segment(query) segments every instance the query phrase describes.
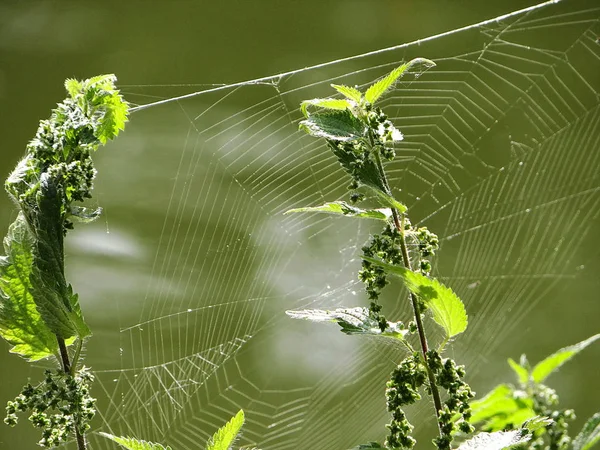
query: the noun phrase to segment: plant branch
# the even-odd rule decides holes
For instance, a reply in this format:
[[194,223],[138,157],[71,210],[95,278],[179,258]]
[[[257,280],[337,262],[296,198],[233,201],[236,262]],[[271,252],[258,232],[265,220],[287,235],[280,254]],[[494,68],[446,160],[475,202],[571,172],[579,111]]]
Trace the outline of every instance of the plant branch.
[[[411,302],[416,323],[423,357],[427,371],[430,387],[435,409],[436,415],[438,419],[442,406],[441,399],[433,371],[431,369],[427,359],[428,345],[423,323],[416,295],[411,292],[410,294]],[[400,219],[398,211],[392,207],[392,215],[394,224],[400,235],[400,245],[404,264],[407,269],[412,271],[411,264],[406,244],[404,225],[404,217]],[[377,168],[382,181],[388,195],[392,196],[391,190],[389,186],[379,151],[375,146],[372,131],[369,131],[369,138],[372,152],[374,156]]]

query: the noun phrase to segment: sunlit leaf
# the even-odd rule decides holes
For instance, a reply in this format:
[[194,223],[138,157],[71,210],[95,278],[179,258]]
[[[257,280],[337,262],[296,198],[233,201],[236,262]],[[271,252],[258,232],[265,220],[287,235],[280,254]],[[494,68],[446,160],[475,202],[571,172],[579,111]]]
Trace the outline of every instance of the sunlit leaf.
[[516,445],[525,443],[531,439],[531,434],[530,434],[523,430],[514,430],[510,431],[499,431],[491,433],[482,432],[460,445],[457,450],[500,450],[507,449]]
[[596,413],[586,422],[580,432],[573,441],[572,446],[573,450],[587,450],[592,449],[594,445],[600,441],[600,413]]
[[437,323],[446,331],[447,337],[452,337],[462,332],[466,329],[468,320],[465,308],[459,297],[449,288],[445,286],[435,279],[429,278],[421,274],[409,270],[401,266],[392,265],[373,258],[363,256],[363,259],[384,268],[388,273],[399,276],[403,280],[406,287],[414,294],[424,301],[431,311],[433,315],[433,319]]
[[331,84],[331,86],[350,100],[354,101],[356,103],[360,103],[362,97],[362,93],[357,89],[353,87],[342,85]]
[[377,321],[369,313],[369,309],[362,307],[356,307],[354,308],[343,308],[332,310],[300,310],[286,311],[286,314],[292,318],[309,320],[315,322],[334,322],[340,325],[342,333],[352,335],[371,335],[388,337],[402,340],[408,332],[401,322],[387,322],[387,328],[382,332]]
[[78,206],[71,206],[71,213],[69,217],[71,220],[83,223],[89,223],[94,221],[100,216],[102,212],[102,208],[98,207],[99,208],[94,209]]
[[430,68],[435,66],[435,62],[422,58],[416,58],[398,67],[368,88],[365,94],[365,98],[369,103],[374,103],[391,88],[402,75],[407,71],[412,69],[415,65],[419,74]]
[[508,425],[515,426],[519,426],[528,420],[536,416],[533,406],[533,401],[521,395],[515,395],[513,388],[506,384],[502,384],[497,386],[484,397],[471,403],[472,414],[469,422],[473,424],[484,423],[480,428],[487,431],[498,431],[503,429]]
[[171,450],[171,447],[159,444],[136,439],[129,437],[121,437],[115,436],[111,434],[103,432],[99,432],[99,434],[117,443],[126,449],[131,450]]
[[339,111],[332,110],[309,114],[308,118],[300,122],[300,128],[304,129],[313,136],[320,137],[337,141],[349,141],[358,139],[364,136],[366,131],[366,125],[348,110]]
[[370,442],[366,444],[361,444],[357,446],[352,448],[351,450],[362,450],[381,449],[386,449],[382,445],[376,442]]
[[42,359],[57,353],[58,349],[56,337],[46,325],[38,311],[31,292],[31,284],[29,278],[32,270],[34,241],[23,215],[21,213],[10,227],[4,242],[6,256],[0,257],[0,335],[10,344],[14,346],[9,350],[31,361]]
[[600,338],[600,334],[597,334],[576,344],[563,348],[546,358],[535,366],[532,371],[532,379],[537,383],[541,383],[552,373],[562,366],[566,362],[582,350]]
[[244,423],[245,419],[243,411],[241,409],[235,416],[214,434],[207,444],[206,450],[228,450],[237,437]]
[[301,110],[305,117],[308,117],[308,107],[311,106],[327,109],[336,110],[342,110],[351,109],[354,105],[347,100],[343,99],[336,99],[330,98],[320,99],[316,99],[306,100],[301,103]]
[[374,219],[385,221],[392,215],[390,208],[370,210],[364,210],[348,204],[342,201],[330,202],[319,206],[296,208],[286,211],[285,214],[297,212],[319,212],[337,215],[349,216],[350,217]]
[[524,385],[528,382],[529,378],[529,371],[511,358],[509,358],[508,361],[509,366],[511,367],[517,376],[518,379],[521,384]]
[[375,200],[383,206],[396,209],[399,213],[403,213],[407,211],[407,207],[403,204],[398,201],[392,196],[381,190],[380,188],[371,186],[371,185],[364,184],[364,186],[368,191],[368,192],[374,196]]

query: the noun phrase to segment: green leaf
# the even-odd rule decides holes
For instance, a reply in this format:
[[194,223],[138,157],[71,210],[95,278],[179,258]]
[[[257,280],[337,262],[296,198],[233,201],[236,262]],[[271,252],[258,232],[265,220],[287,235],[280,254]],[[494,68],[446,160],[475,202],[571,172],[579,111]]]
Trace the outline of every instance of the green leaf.
[[35,234],[35,242],[33,266],[30,278],[33,298],[44,321],[50,330],[60,338],[67,339],[76,336],[82,339],[90,335],[90,331],[82,316],[78,301],[71,288],[66,282],[64,272],[64,241],[63,226],[61,215],[61,200],[54,182],[48,173],[43,173],[41,177],[37,208],[25,213],[31,229]]
[[528,383],[529,377],[529,371],[511,358],[509,358],[508,361],[509,366],[511,367],[517,376],[518,379],[520,384],[524,385]]
[[313,106],[326,109],[337,110],[345,110],[354,107],[348,100],[340,99],[326,98],[324,99],[315,99],[303,101],[301,104],[301,110],[305,117],[309,117],[308,110],[308,106]]
[[532,377],[535,383],[542,383],[548,376],[562,366],[566,362],[582,350],[600,338],[600,334],[595,335],[574,345],[563,348],[546,358],[535,366],[532,371]]
[[588,450],[592,448],[596,443],[600,442],[600,413],[596,413],[586,422],[580,432],[573,441],[573,450]]
[[103,432],[99,432],[99,434],[119,444],[123,447],[129,450],[171,450],[171,447],[167,446],[166,447],[160,444],[145,441],[129,437],[118,437],[108,433]]
[[23,214],[19,214],[17,218],[10,227],[4,242],[6,256],[0,257],[0,335],[10,344],[14,346],[10,351],[19,355],[30,361],[36,361],[58,353],[58,349],[56,337],[47,326],[38,312],[31,290],[30,276],[33,262],[33,250],[34,242]]
[[366,444],[361,444],[357,446],[352,448],[351,450],[361,450],[380,449],[386,449],[382,445],[376,442],[370,442]]
[[102,208],[98,207],[99,208],[94,209],[78,206],[71,206],[71,212],[68,218],[78,222],[85,223],[89,223],[94,221],[100,216],[102,212]]
[[395,208],[399,213],[403,213],[407,211],[407,207],[403,204],[398,201],[392,196],[383,191],[378,187],[374,187],[370,185],[364,184],[364,186],[369,193],[373,194],[375,199],[382,205],[391,208]]
[[357,104],[361,102],[362,97],[362,93],[357,89],[353,87],[342,85],[331,84],[332,87],[342,94],[348,99],[353,101]]
[[463,304],[459,297],[449,288],[445,286],[435,279],[428,278],[421,274],[409,270],[403,267],[389,264],[373,258],[362,256],[364,260],[383,267],[388,273],[399,276],[404,282],[407,289],[424,301],[432,312],[434,321],[445,330],[448,338],[450,338],[466,330],[468,320],[466,312]]
[[300,122],[300,128],[304,129],[313,136],[320,137],[337,141],[349,141],[358,139],[364,136],[367,128],[363,122],[346,109],[342,111],[331,110],[331,111],[317,112],[309,115],[308,118]]
[[417,70],[419,74],[430,68],[435,66],[435,63],[429,60],[422,58],[416,58],[398,67],[368,88],[365,94],[365,98],[369,103],[374,103],[393,86],[396,82],[407,70],[412,69],[413,66],[417,66]]
[[292,318],[308,320],[315,322],[335,322],[340,326],[343,333],[350,335],[367,335],[382,336],[402,340],[408,332],[404,327],[402,322],[388,322],[387,328],[382,332],[377,321],[371,316],[368,308],[359,307],[353,308],[340,308],[332,311],[326,310],[298,310],[286,311],[286,314]]
[[368,210],[361,209],[348,204],[342,201],[336,202],[329,202],[320,206],[296,208],[287,211],[283,214],[288,214],[298,212],[319,212],[352,217],[374,219],[386,221],[390,218],[392,214],[389,208],[382,209]]
[[513,389],[508,385],[502,384],[497,386],[484,397],[484,398],[471,402],[472,415],[469,421],[472,424],[478,424],[483,422],[482,429],[488,431],[498,431],[503,429],[508,425],[515,427],[536,416],[533,406],[532,400],[521,395],[517,395]]
[[525,443],[530,440],[531,434],[524,430],[513,430],[511,431],[499,431],[491,433],[482,432],[460,445],[457,450],[501,450]]
[[238,435],[244,423],[245,418],[244,415],[243,410],[240,410],[230,421],[216,432],[207,444],[207,450],[228,450]]

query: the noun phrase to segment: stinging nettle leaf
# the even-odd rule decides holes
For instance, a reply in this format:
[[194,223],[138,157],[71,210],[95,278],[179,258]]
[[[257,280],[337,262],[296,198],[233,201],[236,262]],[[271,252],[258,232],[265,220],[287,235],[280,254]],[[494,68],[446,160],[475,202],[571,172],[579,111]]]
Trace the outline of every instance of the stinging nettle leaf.
[[511,386],[502,384],[497,386],[484,397],[471,403],[472,416],[468,421],[472,424],[484,423],[479,428],[486,431],[499,431],[505,429],[507,425],[515,426],[519,426],[528,420],[536,416],[533,406],[533,401],[520,395],[517,395]]
[[428,69],[435,66],[434,62],[424,58],[416,58],[398,67],[368,88],[365,94],[365,98],[369,103],[374,103],[391,88],[402,75],[409,70],[413,69],[413,66],[417,66],[417,70],[419,74],[422,73]]
[[357,446],[352,448],[351,450],[363,450],[382,449],[386,449],[382,445],[376,442],[370,442],[366,444],[361,444]]
[[392,265],[376,259],[363,256],[364,260],[383,267],[388,273],[399,276],[404,282],[407,289],[424,301],[432,312],[434,321],[444,329],[448,338],[450,338],[465,331],[468,321],[466,311],[462,302],[458,296],[449,288],[445,286],[435,279],[430,279],[419,273],[414,272],[400,266]]
[[287,211],[283,214],[288,214],[298,212],[319,212],[337,215],[341,215],[351,217],[373,219],[386,221],[390,218],[392,214],[389,208],[370,210],[365,210],[348,204],[342,201],[336,202],[329,202],[319,206],[296,208]]
[[20,355],[30,361],[36,361],[53,355],[58,352],[56,337],[46,325],[37,309],[31,290],[30,276],[33,262],[33,250],[34,242],[24,217],[21,212],[10,227],[4,242],[6,256],[0,257],[0,335],[13,346],[9,351]]
[[531,375],[534,382],[539,383],[543,382],[548,376],[562,366],[566,362],[582,350],[600,338],[600,334],[597,334],[576,344],[561,349],[546,358],[535,366],[532,371]]
[[573,450],[591,450],[596,443],[600,442],[600,412],[595,414],[587,420],[579,434],[575,438],[573,441]]
[[520,384],[524,385],[528,383],[529,377],[529,371],[511,358],[509,358],[508,361],[509,366],[511,367],[517,376],[518,379]]
[[348,110],[341,111],[331,110],[332,111],[317,112],[309,115],[308,118],[300,122],[300,128],[304,129],[313,136],[320,137],[337,141],[349,141],[361,138],[365,135],[366,129],[365,124]]
[[103,432],[99,432],[99,434],[117,443],[123,447],[129,450],[171,450],[171,447],[167,446],[166,447],[160,444],[150,442],[129,437],[121,437],[115,436],[111,434]]
[[330,98],[320,99],[316,99],[306,100],[301,103],[301,110],[304,116],[307,117],[309,116],[308,111],[308,106],[313,106],[326,109],[337,110],[342,110],[351,109],[354,105],[347,100],[341,99],[334,99]]
[[396,209],[401,214],[407,212],[407,207],[403,204],[398,201],[392,196],[383,191],[378,187],[374,187],[370,185],[364,184],[364,186],[371,195],[372,193],[374,197],[381,205]]
[[245,419],[243,410],[240,410],[235,416],[214,434],[207,444],[206,450],[229,450],[231,446],[237,437],[244,423]]
[[331,86],[350,100],[354,101],[357,104],[361,102],[362,97],[362,93],[357,89],[353,87],[342,85],[331,84]]
[[483,432],[476,435],[472,438],[460,445],[457,450],[500,450],[507,449],[516,445],[523,444],[531,439],[531,435],[523,430],[513,430],[511,431],[499,431],[492,433]]
[[402,340],[408,332],[401,322],[388,322],[387,328],[382,332],[377,321],[370,314],[368,308],[362,307],[357,307],[353,308],[340,308],[332,311],[326,310],[294,310],[286,311],[286,314],[292,318],[308,320],[315,322],[335,322],[340,326],[343,333],[350,335],[370,335],[387,337]]

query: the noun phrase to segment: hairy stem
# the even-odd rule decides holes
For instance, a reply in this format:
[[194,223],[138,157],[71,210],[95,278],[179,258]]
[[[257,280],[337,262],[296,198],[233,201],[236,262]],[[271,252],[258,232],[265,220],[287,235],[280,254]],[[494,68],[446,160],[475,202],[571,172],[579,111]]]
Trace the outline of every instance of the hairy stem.
[[[442,408],[441,399],[433,371],[431,369],[427,359],[428,345],[423,323],[419,308],[417,297],[411,291],[410,296],[413,311],[417,327],[423,358],[427,371],[429,383],[435,409],[436,416],[439,420],[439,415]],[[398,211],[392,207],[392,215],[394,224],[400,235],[400,245],[405,268],[412,271],[411,264],[406,244],[404,225],[404,215],[401,219]],[[369,135],[372,151],[374,155],[377,168],[382,181],[388,195],[393,196],[390,189],[378,149],[374,145],[374,138],[371,131]]]

